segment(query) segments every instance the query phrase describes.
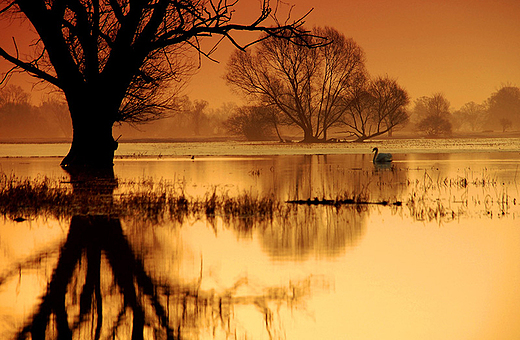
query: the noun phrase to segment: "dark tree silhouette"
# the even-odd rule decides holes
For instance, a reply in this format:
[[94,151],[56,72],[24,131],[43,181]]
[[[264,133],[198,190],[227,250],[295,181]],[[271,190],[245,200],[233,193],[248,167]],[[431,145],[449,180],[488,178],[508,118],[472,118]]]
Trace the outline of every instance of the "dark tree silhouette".
[[379,136],[407,123],[409,117],[406,108],[409,102],[409,97],[407,92],[395,80],[387,76],[376,78],[367,82],[362,86],[353,88],[351,95],[345,98],[345,113],[341,120],[347,129],[347,133],[357,138],[356,141],[360,142],[370,138]]
[[455,122],[456,122],[458,129],[463,129],[465,128],[473,132],[483,130],[486,125],[486,121],[488,118],[488,112],[486,104],[478,104],[472,101],[463,105],[459,110],[454,113]]
[[[261,1],[259,15],[250,24],[235,24],[232,16],[239,1],[195,0],[180,1],[176,0],[112,0],[108,1],[90,0],[85,1],[41,0],[1,0],[0,14],[18,16],[29,20],[39,37],[34,50],[35,57],[27,60],[20,56],[15,43],[15,51],[11,53],[0,47],[0,55],[15,66],[5,75],[4,81],[11,72],[20,70],[55,86],[63,91],[67,101],[73,125],[73,138],[70,150],[61,165],[65,167],[80,166],[111,167],[117,143],[112,136],[112,128],[115,122],[127,121],[138,122],[152,119],[172,104],[169,91],[165,86],[179,81],[191,70],[186,51],[192,47],[201,52],[199,39],[204,36],[219,35],[230,40],[236,47],[243,48],[230,34],[234,31],[259,31],[274,37],[282,36],[287,39],[308,33],[301,30],[303,18],[293,20],[289,18],[279,25],[269,0]],[[287,30],[298,34],[286,34]],[[270,20],[275,26],[268,26]],[[298,44],[307,41],[299,39]]]
[[452,132],[452,128],[450,108],[450,102],[446,99],[444,95],[440,93],[436,93],[431,97],[423,97],[416,99],[413,111],[418,121],[416,128],[419,131],[430,137],[449,136]]
[[281,140],[281,138],[277,129],[276,118],[276,112],[273,108],[262,106],[244,106],[236,109],[236,110],[224,123],[230,133],[236,135],[245,136],[247,140],[272,140],[276,133]]
[[518,124],[520,120],[520,88],[509,85],[503,85],[500,89],[493,93],[487,101],[488,111],[488,124],[495,127],[500,126],[504,133],[507,129],[512,127],[514,123]]
[[330,27],[313,29],[315,36],[326,37],[331,43],[312,50],[303,45],[316,44],[311,40],[300,39],[302,44],[292,44],[283,39],[267,39],[261,42],[255,52],[236,51],[229,60],[226,76],[227,82],[262,105],[275,107],[285,118],[285,124],[299,127],[303,133],[303,141],[308,142],[326,140],[328,130],[339,122],[344,110],[341,105],[342,98],[365,77],[364,53],[357,43]]

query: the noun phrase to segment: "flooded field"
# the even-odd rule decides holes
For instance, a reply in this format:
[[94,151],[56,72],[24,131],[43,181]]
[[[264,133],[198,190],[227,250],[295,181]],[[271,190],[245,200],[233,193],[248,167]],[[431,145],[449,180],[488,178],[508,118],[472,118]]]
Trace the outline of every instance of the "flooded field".
[[[24,145],[0,145],[0,171],[5,185],[28,178],[46,184],[38,188],[58,187],[64,198],[54,206],[5,211],[0,218],[0,338],[147,339],[520,339],[520,205],[519,140],[506,140],[414,141],[327,145],[283,145],[246,143],[121,145],[114,169],[116,180],[86,194],[59,166],[63,145],[37,146],[44,157],[32,158],[33,147]],[[373,166],[370,151],[374,145],[394,154],[393,164],[383,167]],[[110,210],[95,209],[91,195],[101,197]],[[68,202],[80,198],[72,207]]]

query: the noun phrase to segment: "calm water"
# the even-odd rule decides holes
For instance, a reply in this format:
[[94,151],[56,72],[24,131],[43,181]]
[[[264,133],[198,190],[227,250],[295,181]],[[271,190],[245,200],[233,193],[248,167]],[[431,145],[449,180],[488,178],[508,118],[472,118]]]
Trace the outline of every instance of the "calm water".
[[[53,339],[69,330],[75,338],[132,338],[132,331],[144,329],[144,339],[166,338],[168,334],[185,339],[520,339],[520,238],[519,145],[517,140],[471,140],[448,144],[445,140],[378,144],[395,155],[392,167],[376,169],[371,162],[370,146],[287,146],[249,143],[125,145],[114,167],[120,185],[114,191],[115,200],[132,182],[169,183],[195,198],[212,192],[234,196],[248,193],[255,197],[272,196],[281,202],[294,199],[333,198],[346,194],[362,197],[368,202],[398,202],[402,205],[318,206],[294,206],[287,215],[268,220],[213,218],[189,218],[183,221],[134,219],[111,216],[77,216],[59,221],[43,217],[19,223],[6,219],[0,219],[0,338],[13,339],[29,325],[48,324],[47,337]],[[59,166],[62,145],[38,146],[40,153],[50,157],[30,158],[33,146],[0,146],[3,154],[17,158],[0,158],[0,171],[24,177],[47,176],[68,179]]]

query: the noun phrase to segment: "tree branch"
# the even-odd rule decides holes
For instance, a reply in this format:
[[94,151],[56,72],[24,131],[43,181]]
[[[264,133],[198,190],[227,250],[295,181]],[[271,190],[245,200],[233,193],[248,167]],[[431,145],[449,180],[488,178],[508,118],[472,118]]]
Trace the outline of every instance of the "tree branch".
[[[0,46],[0,56],[16,66],[7,72],[10,73],[16,68],[20,68],[28,72],[32,76],[42,79],[60,88],[61,88],[61,84],[59,80],[55,77],[44,71],[40,69],[36,66],[29,62],[25,62],[21,60],[16,57],[12,56],[8,53],[2,48]],[[2,82],[6,79],[5,75]]]

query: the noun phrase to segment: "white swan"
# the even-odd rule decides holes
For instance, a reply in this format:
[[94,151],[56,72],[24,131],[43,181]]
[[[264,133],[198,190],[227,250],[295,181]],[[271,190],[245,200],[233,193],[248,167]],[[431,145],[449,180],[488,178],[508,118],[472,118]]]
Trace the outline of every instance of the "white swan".
[[392,154],[388,153],[379,153],[377,147],[374,147],[372,151],[373,153],[374,151],[373,163],[383,163],[392,162]]

